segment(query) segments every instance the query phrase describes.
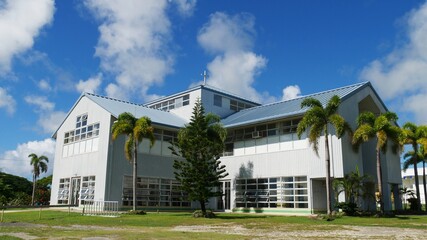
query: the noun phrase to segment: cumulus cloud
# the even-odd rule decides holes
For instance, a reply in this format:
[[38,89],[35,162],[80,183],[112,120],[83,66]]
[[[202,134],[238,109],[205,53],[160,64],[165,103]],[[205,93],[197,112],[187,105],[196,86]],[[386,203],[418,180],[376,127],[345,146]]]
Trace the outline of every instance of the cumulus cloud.
[[208,80],[208,84],[222,89],[226,89],[232,92],[259,102],[269,101],[271,98],[268,94],[257,92],[252,85],[255,81],[256,76],[260,74],[261,70],[266,66],[267,62],[266,58],[253,52],[254,38],[256,33],[254,27],[255,20],[253,16],[247,13],[230,16],[221,12],[216,12],[210,16],[209,20],[200,30],[197,37],[198,42],[206,52],[216,56],[207,66],[210,76]]
[[[120,98],[128,98],[130,94],[136,94],[144,98],[148,98],[147,91],[151,86],[163,83],[165,76],[173,72],[174,57],[169,48],[171,40],[171,23],[166,13],[169,1],[163,0],[149,0],[145,1],[131,0],[127,1],[105,0],[86,0],[85,5],[101,23],[98,29],[100,33],[95,55],[101,59],[101,70],[111,73],[116,76],[115,82],[108,84],[105,90],[109,96]],[[194,8],[195,1],[178,1],[180,8],[187,12]]]
[[79,80],[79,81],[76,85],[76,90],[79,92],[85,92],[94,93],[98,92],[98,88],[100,87],[102,80],[102,74],[98,74],[97,76],[92,77],[87,80]]
[[0,73],[5,73],[11,70],[11,62],[14,56],[31,48],[34,44],[34,40],[39,34],[42,28],[52,21],[55,8],[53,0],[33,0],[29,1],[25,0],[7,0],[0,4],[0,36],[1,40],[0,49]]
[[288,100],[293,99],[300,96],[301,95],[301,91],[299,86],[297,85],[290,85],[292,86],[287,86],[287,87],[283,89],[283,93],[282,100]]
[[361,71],[360,79],[366,81],[371,81],[382,97],[398,107],[399,111],[412,113],[415,117],[416,122],[425,124],[427,121],[427,115],[422,110],[427,99],[427,82],[426,80],[427,71],[427,2],[411,12],[406,16],[407,40],[404,45],[396,46],[393,51],[383,58],[374,60]]
[[55,150],[55,141],[49,138],[41,141],[30,141],[26,143],[19,144],[15,150],[10,150],[0,154],[0,170],[7,173],[11,174],[25,177],[31,179],[32,175],[29,154],[34,153],[39,156],[43,155],[48,157],[49,161],[48,166],[48,171],[46,174],[42,174],[41,177],[43,177],[52,174],[54,158]]
[[35,107],[34,111],[39,114],[39,118],[37,124],[41,129],[42,133],[49,133],[51,134],[56,131],[59,126],[63,120],[66,116],[66,113],[61,111],[55,111],[55,104],[51,102],[44,96],[27,96],[23,99],[30,105],[36,106]]
[[0,88],[0,108],[5,108],[5,109],[9,114],[13,114],[15,111],[16,106],[16,102],[13,97],[9,94],[8,94],[7,90],[1,87]]

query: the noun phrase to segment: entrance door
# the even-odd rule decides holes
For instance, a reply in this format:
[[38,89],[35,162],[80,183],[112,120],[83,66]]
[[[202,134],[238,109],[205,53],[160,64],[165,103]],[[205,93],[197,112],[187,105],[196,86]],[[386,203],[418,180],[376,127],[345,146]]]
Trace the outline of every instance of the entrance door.
[[223,181],[221,187],[220,191],[221,190],[224,196],[218,197],[217,205],[217,209],[220,210],[230,210],[230,205],[231,201],[230,198],[231,190],[231,186],[230,181]]
[[71,199],[70,204],[75,205],[79,205],[80,189],[80,181],[81,181],[80,177],[76,178],[72,178],[71,191]]

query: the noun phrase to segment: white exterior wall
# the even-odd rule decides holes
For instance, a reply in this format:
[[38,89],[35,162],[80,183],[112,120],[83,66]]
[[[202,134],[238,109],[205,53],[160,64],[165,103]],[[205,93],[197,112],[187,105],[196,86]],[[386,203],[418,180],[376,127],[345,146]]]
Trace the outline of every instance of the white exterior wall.
[[[190,102],[189,105],[184,106],[170,110],[170,112],[175,114],[188,121],[189,121],[192,115],[192,111],[196,102],[197,98],[201,98],[201,89],[197,89],[188,93],[182,94],[181,96],[188,94],[189,94],[189,98]],[[178,97],[180,96],[174,96],[174,98]]]
[[[59,184],[59,180],[62,178],[69,178],[96,175],[95,194],[95,200],[104,200],[107,164],[108,150],[108,146],[110,137],[110,114],[87,98],[86,97],[82,97],[76,106],[69,114],[60,128],[58,129],[57,134],[55,156],[52,185],[51,200],[51,204],[57,204],[57,200]],[[100,132],[98,138],[92,138],[92,141],[98,141],[98,150],[92,148],[93,152],[85,153],[79,151],[71,156],[63,157],[64,143],[64,133],[76,129],[76,120],[77,116],[88,113],[88,125],[95,123],[100,123]],[[74,146],[69,148],[76,148],[81,142],[75,142],[66,146]],[[96,143],[91,147],[96,149]]]
[[[416,196],[415,174],[413,168],[410,168],[405,171],[402,171],[402,187],[407,188],[413,191],[415,196]],[[423,168],[419,166],[418,171],[419,186],[420,192],[420,199],[422,204],[426,204],[426,202],[423,184]],[[406,203],[408,199],[412,197],[408,195],[406,195],[402,197],[404,198]],[[427,173],[427,166],[425,170]]]
[[[223,118],[235,113],[235,111],[230,109],[230,99],[237,100],[235,101],[243,102],[249,104],[253,104],[244,101],[240,99],[230,97],[220,93],[210,91],[210,90],[206,89],[202,89],[202,100],[206,113],[210,112],[215,114]],[[222,105],[221,107],[217,106],[214,105],[214,95],[218,95],[222,97]]]

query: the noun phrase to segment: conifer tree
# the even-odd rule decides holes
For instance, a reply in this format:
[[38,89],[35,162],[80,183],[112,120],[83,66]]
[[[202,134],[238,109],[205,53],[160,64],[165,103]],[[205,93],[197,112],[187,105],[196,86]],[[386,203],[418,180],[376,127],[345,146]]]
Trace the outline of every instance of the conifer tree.
[[175,177],[182,185],[181,189],[188,194],[189,201],[199,201],[203,215],[206,216],[206,209],[205,205],[211,197],[223,196],[220,190],[220,180],[228,175],[225,169],[225,165],[221,165],[219,158],[224,149],[224,142],[226,135],[226,131],[220,123],[219,117],[213,114],[206,115],[200,99],[197,99],[190,122],[178,132],[178,140],[172,143],[171,149],[173,154],[181,158],[174,161]]

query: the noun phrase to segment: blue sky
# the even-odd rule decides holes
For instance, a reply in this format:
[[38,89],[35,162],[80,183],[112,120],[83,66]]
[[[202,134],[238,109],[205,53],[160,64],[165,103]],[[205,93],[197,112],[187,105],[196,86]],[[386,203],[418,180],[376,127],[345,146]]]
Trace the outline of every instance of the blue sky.
[[215,1],[177,0],[134,1],[90,0],[56,1],[48,0],[0,0],[0,122],[2,126],[0,141],[0,170],[30,178],[29,153],[43,154],[54,160],[54,142],[50,137],[83,90],[142,103],[149,100],[185,89],[202,81],[201,73],[207,69],[209,76],[208,83],[260,102],[271,102],[370,80],[389,108],[399,114],[401,123],[412,121],[419,124],[427,124],[427,111],[419,111],[427,100],[427,2],[419,0],[400,0],[380,1],[372,0],[330,1],[284,1],[280,0],[258,1],[253,0],[237,1],[219,0]]

